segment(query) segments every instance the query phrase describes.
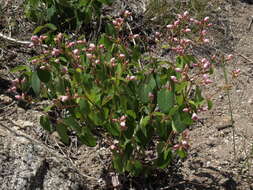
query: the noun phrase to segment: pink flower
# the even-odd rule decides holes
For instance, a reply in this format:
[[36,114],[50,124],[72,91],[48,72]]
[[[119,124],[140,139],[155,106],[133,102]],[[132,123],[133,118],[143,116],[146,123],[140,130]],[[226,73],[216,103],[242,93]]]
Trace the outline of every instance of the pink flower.
[[39,40],[42,41],[48,38],[48,36],[43,35],[39,37]]
[[130,80],[136,80],[136,76],[131,76],[127,75],[126,80],[132,81]]
[[183,31],[186,33],[192,32],[191,31],[191,29],[189,28],[187,28]]
[[96,49],[96,45],[94,43],[90,43],[92,44],[89,44],[89,47],[90,51],[94,51]]
[[177,20],[174,22],[174,26],[176,26],[180,24],[180,22],[181,21]]
[[182,72],[182,68],[175,68],[175,71],[178,72]]
[[208,22],[209,21],[209,17],[205,17],[203,20],[204,22]]
[[154,94],[150,92],[149,92],[148,96],[152,101],[154,97]]
[[23,97],[19,95],[15,95],[15,97],[17,100],[21,100],[22,98]]
[[121,115],[120,121],[125,121],[127,117],[128,116],[123,115],[122,117]]
[[172,76],[170,77],[172,81],[177,82],[179,81],[177,80],[176,76]]
[[68,68],[67,67],[63,67],[62,70],[63,73],[67,73],[68,72]]
[[55,63],[60,63],[60,59],[55,59]]
[[53,48],[53,51],[50,53],[54,56],[59,56],[61,52],[59,49]]
[[183,17],[181,14],[177,14],[178,19],[182,19]]
[[195,113],[193,113],[191,119],[195,121],[197,121],[199,119],[197,114]]
[[99,49],[104,49],[104,45],[102,44],[100,44],[99,47]]
[[126,10],[124,12],[124,17],[127,17],[132,15],[132,13],[130,11]]
[[203,36],[207,34],[207,30],[202,30],[201,32],[201,36],[202,34]]
[[189,108],[185,108],[184,107],[183,112],[189,112]]
[[75,42],[70,42],[67,44],[67,48],[71,48],[71,47],[75,46]]
[[87,58],[91,59],[93,56],[92,54],[88,53],[86,54]]
[[58,33],[56,37],[57,41],[61,41],[63,37],[63,35],[64,34],[60,33],[59,34]]
[[208,62],[204,64],[203,67],[204,69],[208,69],[210,66],[210,62]]
[[44,49],[43,54],[49,54],[51,52],[49,50],[45,50]]
[[74,49],[73,52],[74,55],[78,55],[79,53],[79,49]]
[[234,56],[232,55],[234,54],[229,54],[226,58],[227,62],[228,61],[232,60]]
[[165,27],[168,29],[172,29],[174,26],[171,24],[170,24]]
[[210,41],[210,40],[206,38],[204,39],[203,40],[204,43],[209,43]]
[[183,17],[187,17],[189,14],[188,10],[187,12],[186,10],[183,14]]
[[125,58],[125,54],[119,54],[119,58],[124,59]]
[[98,60],[95,60],[95,64],[100,64],[100,60],[96,59]]
[[79,40],[78,39],[77,44],[85,44],[86,42],[85,38],[84,40]]
[[39,37],[36,35],[35,35],[31,37],[31,42],[32,40],[33,45],[36,45],[40,43]]
[[120,126],[123,127],[127,126],[126,125],[125,121],[121,121],[123,122],[120,122]]
[[139,38],[141,36],[138,34],[134,34],[133,37],[133,39]]
[[63,102],[67,102],[65,101],[69,100],[70,97],[68,96],[60,96],[59,99]]
[[210,79],[205,79],[204,83],[207,84],[213,83],[214,82]]
[[113,57],[112,59],[111,57],[110,63],[113,67],[116,66],[116,62],[115,64],[116,59]]
[[12,92],[16,92],[17,88],[18,87],[14,86],[10,88],[11,93]]
[[15,86],[19,84],[19,79],[17,78],[11,81],[13,86],[14,84]]
[[204,74],[203,77],[204,79],[208,79],[209,78],[208,74]]
[[176,150],[180,149],[180,144],[177,144],[173,146],[173,149]]
[[112,150],[116,150],[118,148],[114,145],[111,145],[110,148]]
[[42,70],[45,70],[46,68],[46,66],[42,65],[44,66],[40,66],[41,71]]

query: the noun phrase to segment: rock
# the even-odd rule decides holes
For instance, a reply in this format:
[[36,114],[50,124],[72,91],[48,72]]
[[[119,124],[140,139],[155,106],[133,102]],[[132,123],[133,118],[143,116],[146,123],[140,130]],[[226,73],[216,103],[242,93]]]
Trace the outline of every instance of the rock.
[[72,168],[68,160],[62,157],[52,153],[49,148],[30,139],[26,136],[16,135],[21,133],[17,131],[17,133],[8,131],[7,129],[0,128],[0,189],[5,190],[51,190],[67,190],[69,189],[74,190],[83,189],[87,189],[85,181],[86,181],[77,171]]

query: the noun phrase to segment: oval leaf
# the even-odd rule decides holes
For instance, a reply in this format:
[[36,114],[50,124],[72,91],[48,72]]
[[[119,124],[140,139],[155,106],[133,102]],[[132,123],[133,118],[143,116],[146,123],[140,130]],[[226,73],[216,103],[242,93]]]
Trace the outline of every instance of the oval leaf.
[[38,75],[38,76],[40,80],[41,81],[45,83],[49,82],[51,78],[51,75],[49,71],[47,70],[38,69],[37,71]]
[[169,113],[170,109],[173,107],[174,103],[174,96],[173,92],[169,91],[170,90],[163,88],[165,89],[163,89],[158,92],[157,101],[159,107],[161,111],[161,112],[165,113]]
[[31,80],[31,85],[34,92],[37,96],[38,96],[40,92],[40,82],[37,72],[33,72]]

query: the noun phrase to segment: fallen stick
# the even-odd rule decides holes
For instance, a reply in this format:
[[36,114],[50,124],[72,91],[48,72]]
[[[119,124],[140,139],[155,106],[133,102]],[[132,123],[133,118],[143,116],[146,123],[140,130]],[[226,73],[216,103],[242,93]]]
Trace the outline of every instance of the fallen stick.
[[25,41],[17,40],[13,38],[7,36],[1,33],[0,34],[0,38],[2,38],[6,40],[20,44],[27,45],[31,44],[33,42],[27,41]]

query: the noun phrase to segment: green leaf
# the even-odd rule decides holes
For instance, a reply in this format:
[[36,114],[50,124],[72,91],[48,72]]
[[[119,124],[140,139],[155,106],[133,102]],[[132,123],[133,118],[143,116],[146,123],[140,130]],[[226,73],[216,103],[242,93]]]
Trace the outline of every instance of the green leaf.
[[181,116],[179,111],[177,112],[173,115],[172,123],[172,127],[174,131],[179,133],[183,131],[184,131],[187,126],[184,122],[183,124],[183,118]]
[[34,92],[37,96],[38,96],[40,92],[40,82],[37,72],[33,72],[31,80],[31,85]]
[[10,70],[12,72],[19,72],[25,70],[29,72],[31,72],[31,71],[30,67],[29,67],[25,65],[22,65],[18,66]]
[[121,173],[125,170],[123,170],[124,168],[124,164],[120,154],[116,153],[115,152],[113,159],[113,167],[120,173]]
[[33,34],[37,34],[38,33],[45,28],[48,28],[52,30],[53,31],[57,30],[57,27],[53,24],[49,23],[42,26],[39,26],[36,28],[35,29],[33,33]]
[[65,94],[66,90],[65,92],[65,84],[64,79],[60,78],[56,78],[58,79],[55,79],[55,86],[58,93],[59,91],[59,94]]
[[97,0],[100,2],[104,4],[107,4],[108,5],[112,3],[114,1],[112,0]]
[[[171,161],[172,159],[172,153],[170,148],[166,149],[168,150],[163,151],[160,153],[158,153],[158,157],[155,162],[155,165],[160,168],[162,169],[166,168]],[[164,149],[163,147],[162,149]]]
[[64,124],[68,126],[74,130],[79,134],[82,132],[82,128],[81,127],[73,117],[69,117],[64,119]]
[[[114,36],[116,33],[116,31],[114,27],[111,23],[107,23],[105,27],[105,31],[107,35],[112,36]],[[105,44],[104,44],[105,46],[107,45]]]
[[43,115],[43,116],[40,117],[40,125],[46,130],[50,132],[51,132],[52,128],[51,130],[51,123],[48,116]]
[[82,132],[79,136],[80,141],[84,144],[88,146],[92,147],[96,146],[96,139],[91,132],[89,128],[84,126],[83,128],[82,126]]
[[104,126],[107,130],[112,136],[117,136],[115,137],[120,136],[120,131],[119,127],[115,124],[108,124]]
[[187,152],[184,150],[183,149],[179,149],[178,151],[177,149],[177,153],[181,159],[183,159],[187,157]]
[[103,113],[99,112],[101,111],[97,111],[93,110],[95,111],[91,111],[88,116],[93,123],[97,126],[98,126],[102,125],[104,120],[103,121],[104,118]]
[[57,124],[56,129],[57,133],[58,133],[61,139],[65,144],[69,144],[69,137],[67,133],[68,132],[67,127],[63,124],[59,123],[61,124]]
[[159,91],[158,90],[157,101],[158,105],[160,109],[163,113],[169,113],[170,109],[173,107],[174,103],[174,93],[165,88],[163,89]]
[[142,164],[139,160],[135,160],[137,161],[134,161],[133,168],[134,168],[132,172],[134,176],[138,176],[142,174],[143,170],[143,165]]
[[150,116],[145,116],[144,118],[142,117],[140,122],[140,126],[145,136],[147,137],[147,131],[145,127],[147,126],[150,120]]
[[194,99],[196,104],[199,105],[203,102],[204,98],[202,96],[201,90],[199,86],[196,87],[195,95],[195,99]]
[[136,113],[132,110],[128,110],[127,109],[126,114],[134,119],[136,119]]
[[83,98],[81,98],[79,103],[80,109],[80,110],[82,113],[83,114],[88,115],[90,113],[90,109],[89,104],[87,100]]
[[151,93],[154,89],[156,87],[156,83],[154,78],[153,77],[150,77],[149,81],[148,79],[148,83],[140,84],[139,92],[139,96],[140,96],[142,102],[144,103],[148,103],[149,101],[149,96],[148,98],[149,93]]
[[51,73],[47,70],[37,69],[38,76],[40,80],[41,81],[45,83],[48,83],[50,81],[51,77]]

